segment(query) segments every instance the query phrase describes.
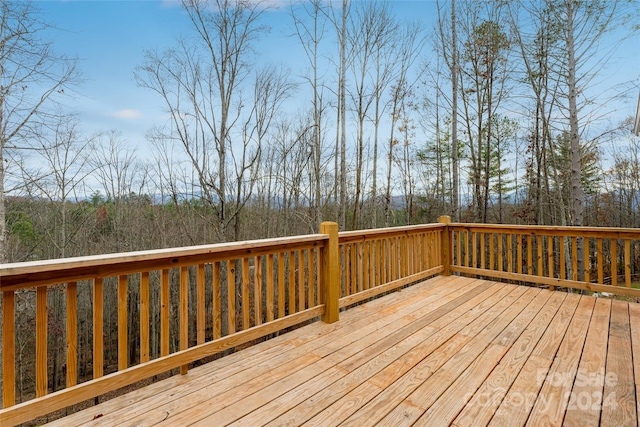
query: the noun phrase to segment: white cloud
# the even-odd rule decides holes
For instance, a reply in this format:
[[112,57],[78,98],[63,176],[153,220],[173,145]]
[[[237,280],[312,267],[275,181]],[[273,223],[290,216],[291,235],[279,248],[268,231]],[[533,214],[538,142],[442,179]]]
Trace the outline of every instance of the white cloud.
[[116,112],[107,113],[107,116],[112,117],[126,119],[137,119],[141,117],[142,115],[140,111],[139,110],[131,109],[122,109],[124,110],[114,111]]

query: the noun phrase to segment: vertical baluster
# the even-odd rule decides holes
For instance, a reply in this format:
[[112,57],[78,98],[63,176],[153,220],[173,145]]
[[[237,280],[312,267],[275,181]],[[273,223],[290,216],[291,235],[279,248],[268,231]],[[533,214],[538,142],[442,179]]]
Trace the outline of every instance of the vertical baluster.
[[93,379],[98,378],[103,376],[104,356],[103,333],[103,278],[97,278],[94,280],[93,293],[93,362]]
[[232,334],[237,331],[236,318],[236,266],[235,268],[236,260],[234,259],[228,259],[226,265],[227,263],[227,306],[228,328],[228,334]]
[[519,274],[523,274],[523,266],[524,262],[523,257],[523,235],[519,234],[516,237],[517,249],[516,254],[517,252],[517,269]]
[[560,267],[560,279],[565,279],[566,277],[566,259],[565,238],[566,237],[563,236],[559,237],[560,255],[559,265]]
[[308,249],[307,252],[308,289],[308,307],[310,308],[315,305],[315,263],[312,249]]
[[[328,255],[318,248],[310,249],[313,253],[314,267],[314,271],[316,271],[316,278],[318,278],[314,280],[314,289],[318,288],[316,293],[317,297],[317,305],[324,304],[324,299],[325,297],[323,289],[321,288],[323,283],[325,283],[323,280],[323,264],[322,255]],[[338,293],[338,298],[340,298],[339,295]]]
[[388,277],[388,266],[389,258],[388,245],[389,243],[388,238],[384,238],[381,242],[381,260],[382,276],[381,284],[387,283],[389,281]]
[[473,268],[477,268],[479,267],[477,257],[477,251],[478,245],[477,247],[478,232],[473,232],[472,237],[472,256],[471,254],[472,260],[472,266]]
[[298,280],[298,295],[299,311],[305,310],[305,283],[304,260],[304,254],[303,250],[299,250],[297,254]]
[[[189,316],[188,296],[189,286],[189,266],[182,266],[180,269],[180,288],[179,295],[180,293],[179,310],[179,324],[180,328],[179,337],[179,347],[181,351],[186,350],[189,346],[188,336]],[[180,365],[180,372],[183,376],[188,373],[188,364]]]
[[630,248],[631,241],[628,239],[624,239],[624,253],[625,275],[625,285],[627,288],[631,288],[631,252]]
[[471,235],[472,233],[468,230],[467,229],[464,233],[463,245],[464,259],[464,264],[462,264],[466,267],[470,267],[471,257],[470,251],[471,243],[471,239],[472,241]]
[[142,272],[140,280],[140,362],[143,363],[149,361],[150,343],[149,305],[149,272]]
[[213,263],[212,274],[212,283],[213,287],[212,298],[213,324],[213,338],[216,339],[220,338],[222,334],[222,312],[221,305],[222,307],[221,284],[221,265],[220,261],[216,261]]
[[615,239],[611,239],[611,245],[610,249],[611,253],[611,285],[617,286],[617,275],[618,271],[617,264],[617,239],[613,238]]
[[495,240],[494,233],[489,233],[489,269],[491,270],[495,270]]
[[290,315],[296,312],[296,297],[295,274],[295,251],[288,252],[288,294],[289,298],[288,302],[289,308],[288,314]]
[[278,273],[277,275],[278,279],[277,283],[278,293],[278,308],[277,310],[278,314],[278,318],[284,317],[285,312],[284,308],[285,302],[285,274],[284,267],[285,263],[284,256],[284,252],[277,253]]
[[161,310],[160,316],[161,324],[161,356],[165,356],[169,354],[169,346],[170,342],[169,331],[169,288],[170,270],[164,268],[161,272],[161,284],[160,288]]
[[15,405],[15,292],[12,290],[2,292],[3,300],[3,330],[2,343],[3,347],[2,356],[3,390],[3,408],[7,408],[11,406]]
[[196,322],[197,328],[196,340],[197,344],[203,344],[205,340],[206,321],[205,320],[205,267],[204,263],[199,263],[197,267],[196,292],[197,306],[196,312],[197,318]]
[[572,240],[572,256],[571,254],[572,262],[572,280],[577,281],[578,279],[578,266],[577,259],[578,261],[577,250],[577,241],[576,237],[572,237],[571,242]]
[[603,284],[604,280],[603,251],[603,242],[602,238],[598,238],[597,241],[597,250],[598,278],[598,282],[599,284]]
[[480,233],[480,268],[485,270],[486,266],[486,233],[482,232],[484,233]]
[[498,261],[497,270],[499,272],[503,271],[503,260],[504,262],[503,253],[503,234],[501,233],[497,233],[498,245],[497,251],[498,257],[497,263]]
[[508,234],[506,235],[507,239],[507,271],[511,273],[514,272],[513,265],[513,236],[512,234]]
[[267,322],[274,320],[274,261],[273,254],[267,254],[267,278],[266,282],[267,286],[266,290],[267,316]]
[[529,275],[533,275],[533,239],[534,236],[530,234],[530,235],[527,236],[527,271]]
[[46,395],[48,390],[47,355],[47,339],[48,341],[47,328],[48,317],[47,308],[47,286],[38,286],[36,292],[36,397],[40,397]]
[[258,325],[262,324],[263,319],[262,308],[262,262],[263,256],[255,256],[254,259],[254,298],[255,324]]
[[356,259],[357,255],[357,242],[352,242],[350,245],[350,278],[351,282],[350,287],[351,291],[350,294],[354,294],[358,292],[357,273],[357,263]]
[[378,271],[376,285],[382,285],[384,282],[384,245],[385,239],[379,239],[376,243],[378,258],[376,261],[376,266],[377,264],[376,270]]
[[67,284],[66,291],[66,363],[67,367],[66,378],[66,385],[68,388],[77,384],[77,282],[71,282]]
[[584,261],[583,259],[584,265],[583,264],[584,270],[584,281],[588,283],[591,281],[590,278],[590,245],[589,238],[584,238]]
[[[548,273],[548,277],[553,278],[554,276],[554,258],[553,243],[554,237],[552,236],[548,236],[547,239],[547,253]],[[550,285],[549,289],[553,291],[554,289],[554,285]]]
[[544,276],[543,253],[543,237],[539,235],[536,237],[537,243],[537,275],[542,277],[543,276]]
[[251,303],[249,300],[249,258],[244,257],[246,258],[242,258],[242,329],[249,329],[251,326]]
[[364,264],[363,268],[364,282],[364,288],[365,290],[370,288],[370,262],[369,264],[370,258],[370,241],[363,241],[364,251],[364,255],[363,260]]
[[347,296],[351,294],[350,287],[350,269],[349,265],[350,261],[350,257],[349,253],[350,249],[350,245],[348,243],[341,246],[343,250],[342,255],[343,256],[341,265],[342,269],[342,274],[344,279],[343,284],[344,295],[342,296]]
[[249,290],[250,286],[249,271],[249,258],[245,257],[242,260],[242,303],[243,323],[242,328],[246,329],[250,328],[250,311]]
[[118,291],[117,289],[118,300],[118,370],[125,370],[128,366],[128,285],[128,280],[127,275],[120,275],[118,278]]

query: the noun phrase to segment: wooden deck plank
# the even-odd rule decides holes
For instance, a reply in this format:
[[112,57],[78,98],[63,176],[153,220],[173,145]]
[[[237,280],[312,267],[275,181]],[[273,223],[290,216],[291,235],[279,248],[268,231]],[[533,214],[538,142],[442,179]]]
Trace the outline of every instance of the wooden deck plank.
[[549,292],[551,296],[545,305],[538,313],[501,361],[468,402],[453,424],[460,427],[465,426],[486,426],[505,396],[508,390],[513,383],[524,364],[560,307],[565,298],[566,294],[557,292]]
[[600,420],[602,399],[605,376],[605,366],[607,358],[607,349],[609,333],[609,322],[611,311],[611,300],[605,299],[598,299],[595,304],[582,356],[571,394],[575,408],[577,401],[581,410],[567,410],[562,426],[573,427],[579,427],[600,426]]
[[[343,425],[355,426],[374,425],[379,421],[385,423],[385,417],[391,412],[415,390],[424,384],[447,363],[462,351],[465,347],[469,348],[474,335],[462,333],[470,325],[467,325],[450,340],[445,343],[392,384],[385,388],[384,392],[378,395],[345,421]],[[498,301],[491,310],[484,313],[472,322],[477,328],[482,329],[493,322],[499,316],[515,301],[526,292],[523,288],[506,286],[502,289],[509,293],[501,295]],[[462,346],[455,345],[462,341]]]
[[579,303],[574,315],[543,384],[526,425],[530,426],[551,425],[560,425],[569,404],[571,391],[582,352],[594,306],[595,299],[582,297]]
[[[631,345],[631,336],[629,312],[629,304],[621,301],[612,301],[609,335],[609,349],[607,357],[606,370],[602,408],[601,425],[606,426],[637,427],[638,423],[635,384]],[[574,409],[581,410],[581,402],[577,400]]]
[[[339,350],[328,353],[323,362],[327,366],[333,366],[351,356],[359,355],[358,364],[351,366],[355,369],[353,377],[363,375],[367,378],[380,369],[379,365],[384,366],[384,359],[376,359],[374,363],[364,364],[385,350],[393,347],[393,351],[385,353],[383,357],[396,358],[395,352],[404,353],[425,338],[417,334],[411,335],[416,328],[425,326],[448,311],[440,305],[445,305],[449,298],[455,298],[451,295],[458,295],[457,299],[467,299],[473,292],[460,293],[454,292],[445,298],[440,298],[430,302],[428,298],[419,300],[424,306],[386,325],[383,330],[375,334],[362,334],[358,339],[347,344],[343,343]],[[243,410],[224,410],[225,414],[229,413],[245,415],[252,410],[269,402],[269,400],[288,391],[289,387],[281,383],[277,390],[266,392],[260,392],[261,396],[252,396],[245,402],[239,402],[236,406]],[[212,422],[215,417],[216,424],[227,415],[219,413],[212,413],[202,420],[203,423]],[[346,376],[339,381],[347,387],[351,386],[353,380],[350,376]],[[310,354],[325,354],[322,350],[314,351]],[[427,328],[423,333],[428,335],[432,332]],[[407,338],[401,345],[397,345],[403,338]],[[398,316],[400,312],[388,317],[393,318]],[[478,287],[477,292],[482,291],[483,287]],[[261,402],[261,405],[255,406],[256,402]],[[341,367],[341,371],[348,372],[348,371]],[[409,307],[416,308],[416,304]],[[298,384],[292,381],[293,386]],[[235,421],[229,418],[228,422]],[[264,418],[260,421],[264,422]]]
[[400,309],[391,311],[387,309],[381,311],[376,319],[370,321],[366,326],[358,328],[348,333],[344,333],[337,339],[331,341],[322,347],[314,349],[314,353],[321,357],[324,357],[343,348],[351,343],[362,339],[363,335],[368,335],[373,334],[380,336],[379,334],[391,334],[400,330],[395,329],[390,325],[395,323],[394,327],[399,328],[411,324],[415,317],[407,316],[418,311],[418,316],[422,313],[419,310],[424,307],[427,311],[433,308],[439,308],[451,302],[454,306],[457,298],[470,298],[474,292],[481,292],[487,287],[481,282],[476,284],[472,283],[473,287],[465,286],[458,288],[447,294],[432,294],[425,298],[423,295],[417,295],[410,300],[412,303]]
[[[545,424],[554,425],[631,425],[639,427],[640,402],[640,304],[616,301],[454,276],[440,276],[340,312],[340,321],[332,324],[314,323],[188,371],[188,375],[178,375],[62,419],[50,425],[138,426],[157,425],[278,425],[340,426],[391,425],[516,426]],[[597,394],[612,394],[617,398],[602,402],[602,412],[597,405]],[[615,381],[606,382],[606,374],[616,374]],[[592,407],[583,408],[589,393]],[[600,371],[605,373],[605,381],[598,382]],[[607,402],[619,405],[607,409]]]
[[629,306],[630,322],[632,343],[632,347],[634,367],[634,374],[636,389],[636,402],[638,425],[640,427],[640,304],[636,304],[630,303]]
[[[287,363],[295,357],[301,357],[319,347],[334,346],[335,337],[330,334],[326,334],[300,344],[297,348],[281,352],[262,363],[257,365],[248,360],[246,365],[251,367],[238,373],[242,378],[249,379],[248,383],[254,380],[266,387],[269,383],[262,383],[258,378],[268,375],[270,371],[276,369],[279,363]],[[239,393],[233,391],[238,383],[234,382],[234,376],[225,376],[222,371],[222,379],[216,383],[215,391],[211,390],[210,381],[205,380],[201,381],[197,380],[191,383],[191,389],[187,384],[186,395],[181,397],[185,402],[173,405],[164,405],[161,399],[154,401],[153,409],[162,406],[163,414],[172,411],[176,412],[188,410],[198,403],[204,400],[206,396],[212,397],[222,393],[228,393],[226,398],[231,399]],[[440,285],[432,287],[427,297],[423,294],[412,292],[408,292],[394,304],[383,308],[388,310],[392,307],[396,313],[410,313],[434,299],[446,298],[448,294],[457,293],[463,295],[476,285],[467,281],[453,280],[451,281],[442,281]],[[353,333],[373,325],[379,329],[392,333],[394,329],[385,327],[391,320],[384,317],[372,323],[370,314],[341,328],[342,336],[350,337],[358,335]],[[135,411],[140,414],[131,420],[133,425],[149,422],[144,413],[146,408],[140,407]],[[350,350],[354,353],[359,350],[345,344],[339,350],[342,354]],[[161,415],[171,423],[176,423],[180,420],[174,420],[172,416]],[[252,392],[246,388],[247,382],[244,382],[245,394]],[[201,417],[208,417],[208,412],[202,412]],[[356,341],[361,346],[366,348],[366,344]],[[201,387],[193,385],[199,382]],[[319,324],[324,329],[324,324]]]
[[[392,307],[399,311],[407,305],[410,297],[420,293],[416,286],[403,291],[389,295],[390,304],[384,304],[381,298],[353,308],[342,313],[340,322],[329,324],[319,323],[311,325],[314,332],[298,329],[261,343],[237,353],[225,357],[197,368],[196,372],[181,376],[174,376],[162,382],[156,383],[128,394],[125,404],[117,398],[65,418],[60,421],[60,426],[80,425],[92,421],[92,425],[109,425],[110,419],[119,417],[121,413],[127,413],[127,419],[164,405],[163,396],[158,393],[162,390],[172,389],[173,398],[177,399],[211,382],[218,381],[236,374],[251,375],[251,372],[243,372],[246,368],[244,361],[252,357],[258,357],[251,362],[255,368],[264,367],[264,362],[282,353],[291,351],[298,347],[304,350],[303,346],[331,342],[332,333],[342,330],[356,330],[371,323],[371,316],[381,309]],[[429,282],[429,293],[445,293],[470,284],[452,277],[438,277]],[[133,414],[126,406],[136,403]],[[208,377],[212,371],[214,377]],[[268,365],[265,369],[271,369]]]
[[[382,420],[383,424],[392,420],[395,425],[413,425],[416,421],[415,415],[420,416],[433,405],[436,401],[457,379],[471,365],[477,360],[482,353],[491,343],[520,313],[541,290],[533,288],[518,289],[518,299],[510,304],[485,327],[477,331],[470,330],[473,339],[451,358],[437,371],[407,397],[406,402],[421,409],[422,413],[412,410],[409,415],[402,413],[405,409],[401,406],[392,411]],[[465,333],[465,329],[461,333]]]
[[246,394],[252,394],[293,374],[310,365],[314,365],[316,374],[322,372],[322,367],[314,364],[319,359],[314,355],[305,355],[289,360],[285,363],[277,365],[280,361],[274,362],[274,369],[268,370],[260,375],[247,379],[245,375],[236,375],[227,380],[210,384],[184,396],[180,399],[174,399],[164,403],[159,410],[146,412],[136,417],[128,419],[119,426],[139,427],[159,425],[186,425],[190,422],[199,420],[208,414],[212,406],[216,408],[223,408],[233,404],[242,398]]
[[[183,412],[180,417],[169,423],[159,424],[162,425],[189,425],[202,427],[217,426],[225,426],[243,416],[267,403],[287,391],[318,377],[329,376],[329,381],[339,378],[343,373],[334,368],[328,368],[322,364],[315,363],[282,378],[279,382],[275,382],[264,388],[242,399],[235,400],[233,405],[224,406],[217,402],[215,406],[224,408],[218,411],[205,407],[203,411],[195,411]],[[233,397],[237,399],[237,395]]]
[[418,426],[428,426],[436,423],[451,424],[469,400],[504,357],[514,343],[524,332],[550,298],[551,292],[543,291],[538,293],[535,297],[500,334],[496,337],[480,356],[456,380],[436,401],[414,425]]
[[[422,317],[417,318],[414,324],[423,328],[416,331],[412,328],[405,328],[411,335],[404,333],[397,335],[404,340],[398,341],[395,337],[379,340],[376,344],[336,365],[349,373],[341,379],[311,399],[300,403],[294,409],[272,421],[271,425],[298,425],[300,420],[307,420],[334,403],[339,399],[353,391],[367,380],[424,342],[434,342],[432,335],[443,325],[448,325],[452,319],[469,316],[470,311],[479,301],[458,298],[456,303],[465,302],[454,309],[446,305]],[[250,425],[253,421],[264,418],[267,412],[272,414],[274,401],[244,421],[245,425]],[[494,292],[487,288],[481,295],[477,295],[478,300],[485,294],[484,298],[491,297]],[[291,390],[292,394],[299,394],[300,390]]]
[[580,297],[574,294],[568,294],[558,311],[551,321],[551,325],[547,329],[536,345],[505,397],[500,404],[489,424],[491,426],[515,427],[525,425],[542,384],[539,378],[544,379],[576,309],[579,301]]

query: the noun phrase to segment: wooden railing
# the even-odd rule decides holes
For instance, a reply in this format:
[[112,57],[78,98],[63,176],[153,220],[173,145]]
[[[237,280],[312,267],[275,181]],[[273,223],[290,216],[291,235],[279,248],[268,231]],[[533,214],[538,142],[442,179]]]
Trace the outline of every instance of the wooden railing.
[[441,235],[446,226],[441,223],[424,225],[344,232],[339,233],[340,263],[342,267],[340,272],[341,296],[339,304],[341,308],[377,295],[443,272],[441,256]]
[[[0,265],[0,290],[2,294],[2,405],[0,426],[14,425],[174,369],[185,374],[192,363],[321,316],[326,323],[338,320],[339,309],[437,274],[457,273],[506,280],[640,297],[640,290],[633,287],[640,262],[640,229],[517,226],[450,223],[449,217],[441,217],[440,223],[424,225],[338,233],[337,223],[322,223],[320,234],[296,237],[26,263]],[[25,383],[17,384],[16,372],[33,372],[33,394],[16,397],[16,389],[23,391]],[[65,367],[65,383],[51,379],[58,357]],[[63,342],[64,355],[56,356],[49,343],[57,338]],[[35,336],[27,335],[34,328]]]
[[[337,281],[337,265],[332,265],[327,251],[332,244],[337,248],[337,224],[323,224],[321,234],[287,238],[35,262],[0,265],[0,289],[2,293],[2,377],[3,409],[0,413],[0,425],[7,426],[23,422],[159,374],[179,368],[185,374],[190,363],[235,347],[320,316],[329,321],[337,320],[337,295],[333,309],[326,309],[324,292],[328,292],[323,276]],[[16,371],[36,373],[32,395],[22,396],[22,403],[16,404]],[[66,368],[66,381],[62,384],[50,384],[52,361],[59,357]],[[15,324],[17,319],[35,318],[35,336],[24,340],[16,336],[17,328],[22,331],[34,325]],[[66,349],[63,356],[56,356],[47,344],[60,333]],[[79,350],[91,355],[88,365],[90,372],[78,376]],[[24,355],[17,361],[16,350],[26,344],[34,347],[29,351],[20,350],[21,354],[35,354],[29,361]],[[110,326],[107,312],[117,312],[117,319]],[[117,363],[104,364],[115,350]],[[78,331],[79,320],[90,337]],[[104,305],[118,305],[114,310],[106,310]],[[333,311],[333,318],[326,317]]]
[[[162,373],[176,369],[185,374],[191,363],[321,316],[325,322],[337,321],[341,308],[442,272],[440,243],[444,225],[440,224],[338,233],[337,223],[322,223],[320,234],[287,238],[14,264],[0,266],[3,320],[2,337],[3,408],[0,412],[1,426],[20,423]],[[17,330],[16,320],[30,317],[35,319],[35,337],[31,337],[33,358],[16,358]],[[63,334],[65,351],[61,361],[66,367],[66,380],[63,385],[52,380],[52,359],[57,360],[49,345],[52,329]],[[16,368],[36,372],[32,394],[16,398]],[[83,361],[92,371],[78,375],[79,351],[91,354]],[[107,312],[117,311],[117,319],[108,326]],[[78,325],[90,330],[88,334],[79,333]],[[109,365],[110,354],[116,361]],[[51,325],[61,319],[62,325]],[[107,311],[105,305],[116,308]]]
[[478,224],[461,224],[453,223],[448,226],[449,239],[451,243],[450,258],[450,271],[464,274],[546,285],[552,288],[561,287],[636,297],[640,297],[640,229],[576,227],[525,226]]

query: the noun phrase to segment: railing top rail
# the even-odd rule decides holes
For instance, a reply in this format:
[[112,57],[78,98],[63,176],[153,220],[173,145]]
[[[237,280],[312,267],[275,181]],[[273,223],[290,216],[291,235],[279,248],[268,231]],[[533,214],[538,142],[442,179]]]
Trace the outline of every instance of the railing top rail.
[[312,234],[308,235],[225,243],[122,253],[118,253],[6,264],[0,264],[0,291],[57,283],[141,272],[159,269],[180,267],[184,265],[237,256],[248,256],[306,246],[312,246],[329,239],[327,234]]
[[458,228],[467,229],[471,231],[498,230],[515,234],[550,234],[555,235],[560,234],[581,237],[600,237],[640,239],[640,228],[595,227],[579,226],[562,226],[528,225],[496,224],[470,223],[449,223],[450,228]]
[[345,241],[351,241],[369,237],[385,235],[393,235],[411,232],[417,232],[426,230],[446,228],[446,224],[436,223],[428,224],[405,226],[370,229],[347,231],[339,232],[339,238],[341,243]]

